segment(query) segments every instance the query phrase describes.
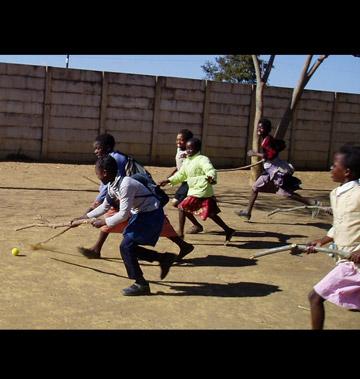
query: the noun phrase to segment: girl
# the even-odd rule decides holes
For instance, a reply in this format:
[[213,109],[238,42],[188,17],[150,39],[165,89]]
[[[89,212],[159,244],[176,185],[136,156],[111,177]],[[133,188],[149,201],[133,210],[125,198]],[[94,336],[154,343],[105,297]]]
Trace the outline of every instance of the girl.
[[345,145],[335,154],[333,164],[331,168],[331,176],[333,181],[342,184],[330,193],[330,199],[333,212],[333,225],[325,237],[313,241],[309,243],[308,253],[315,253],[314,246],[320,246],[334,241],[337,249],[352,252],[348,260],[344,259],[338,260],[334,269],[327,274],[320,282],[316,284],[308,296],[311,308],[311,321],[313,329],[323,329],[325,316],[324,305],[324,301],[327,300],[335,304],[349,309],[360,310],[360,185],[359,181],[360,175],[360,148],[347,145]]
[[179,203],[178,207],[187,213],[198,215],[204,220],[210,218],[225,231],[225,244],[228,243],[235,232],[235,230],[226,225],[222,219],[217,215],[220,211],[214,196],[213,184],[216,184],[216,171],[208,157],[200,154],[201,146],[201,141],[196,138],[190,138],[186,144],[186,149],[187,157],[178,172],[166,180],[160,182],[159,185],[164,186],[169,183],[175,185],[187,181],[189,188],[187,196],[184,200]]
[[301,181],[297,178],[292,176],[294,170],[293,166],[285,161],[278,158],[279,153],[286,147],[284,141],[275,139],[270,135],[271,129],[271,122],[267,119],[261,119],[258,125],[257,132],[262,139],[261,146],[263,152],[259,153],[252,150],[247,151],[248,156],[257,156],[262,159],[265,159],[264,166],[264,171],[256,181],[252,188],[252,194],[250,198],[248,206],[246,210],[234,211],[239,216],[250,221],[252,209],[257,198],[259,192],[275,193],[300,202],[306,205],[322,205],[318,200],[310,200],[299,195],[295,191],[300,188]]
[[[179,171],[183,163],[187,156],[186,151],[186,144],[189,139],[193,138],[193,133],[187,129],[183,129],[178,132],[176,139],[177,152],[175,157],[176,167],[169,177],[173,175],[178,171]],[[183,238],[184,234],[184,229],[186,218],[187,218],[191,221],[193,225],[187,232],[189,234],[195,234],[199,233],[203,231],[203,227],[197,220],[193,214],[189,213],[185,213],[182,209],[178,208],[179,214],[179,236]],[[184,200],[187,196],[188,191],[189,187],[186,181],[183,181],[180,186],[176,192],[173,201],[172,199],[172,204],[174,207],[178,207],[179,203]]]

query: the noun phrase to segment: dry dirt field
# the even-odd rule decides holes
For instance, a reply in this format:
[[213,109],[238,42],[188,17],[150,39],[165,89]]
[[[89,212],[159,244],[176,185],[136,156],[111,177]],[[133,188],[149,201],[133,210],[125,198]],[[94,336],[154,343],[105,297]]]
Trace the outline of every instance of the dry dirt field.
[[[286,252],[254,259],[249,259],[255,252],[289,243],[301,243],[322,236],[330,226],[332,218],[325,213],[313,219],[307,209],[267,216],[270,210],[301,205],[273,195],[260,195],[254,209],[251,222],[243,222],[233,211],[246,205],[249,194],[249,171],[220,172],[215,189],[224,220],[237,231],[229,246],[223,246],[224,236],[211,220],[204,222],[205,232],[197,235],[187,235],[185,239],[195,245],[195,250],[187,258],[184,264],[174,266],[164,281],[159,280],[159,265],[142,262],[143,271],[151,286],[152,296],[142,297],[123,297],[120,290],[130,284],[118,248],[122,235],[116,234],[110,235],[103,249],[103,259],[90,261],[76,251],[79,246],[90,247],[97,238],[98,230],[88,225],[72,229],[44,245],[44,249],[34,250],[30,247],[62,230],[37,227],[16,231],[19,227],[36,222],[36,217],[41,216],[55,223],[66,222],[81,215],[95,197],[98,187],[88,179],[96,180],[93,165],[82,165],[12,162],[0,162],[2,210],[2,222],[0,238],[0,329],[297,329],[310,329],[310,316],[307,293],[335,264],[328,255],[293,256]],[[329,205],[328,192],[335,187],[328,172],[296,172],[303,183],[302,195],[320,198],[325,204]],[[360,313],[346,310],[326,302],[325,329],[360,329]],[[177,246],[161,237],[156,247],[158,251],[177,252]],[[172,168],[147,167],[157,180],[165,178]],[[176,229],[178,224],[176,210],[167,204],[166,212]],[[21,254],[15,257],[10,252],[13,247],[21,248]],[[176,189],[166,186],[167,193],[173,194]]]

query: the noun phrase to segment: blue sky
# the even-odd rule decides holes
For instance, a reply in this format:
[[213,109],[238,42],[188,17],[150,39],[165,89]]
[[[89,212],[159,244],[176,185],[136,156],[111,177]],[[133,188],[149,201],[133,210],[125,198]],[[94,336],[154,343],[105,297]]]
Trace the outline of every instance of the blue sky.
[[[198,79],[204,79],[205,75],[201,67],[207,60],[215,63],[215,55],[70,55],[69,62],[69,68],[83,69],[162,76],[167,76]],[[330,55],[322,64],[306,86],[307,89],[337,92],[360,93],[360,59],[350,55]],[[297,83],[306,55],[276,55],[274,66],[269,79],[269,85],[274,86],[293,88]],[[66,67],[66,55],[0,55],[0,62],[7,63],[14,63],[60,67]],[[267,59],[269,55],[264,55],[260,57]]]

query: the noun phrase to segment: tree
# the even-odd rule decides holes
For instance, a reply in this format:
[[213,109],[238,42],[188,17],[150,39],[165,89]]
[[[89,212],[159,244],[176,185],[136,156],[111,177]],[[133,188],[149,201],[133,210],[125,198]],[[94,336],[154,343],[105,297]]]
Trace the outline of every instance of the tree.
[[[206,79],[225,82],[248,84],[256,84],[256,75],[254,66],[251,55],[226,55],[215,58],[216,64],[208,61],[201,67],[206,74]],[[266,71],[269,63],[258,58],[260,67],[261,67],[262,71]]]
[[277,126],[275,131],[274,136],[282,139],[285,135],[288,127],[291,122],[293,114],[298,103],[304,90],[306,85],[317,69],[321,64],[329,55],[321,55],[311,67],[310,66],[311,62],[313,58],[313,55],[308,55],[306,59],[298,82],[292,93],[292,97],[289,102],[287,107],[283,114],[282,118]]
[[[255,115],[254,119],[252,145],[252,150],[259,151],[260,144],[259,139],[257,132],[257,126],[263,114],[263,95],[265,86],[267,83],[273,64],[276,55],[271,55],[265,70],[266,71],[262,72],[261,67],[262,62],[257,55],[252,55],[252,59],[255,72],[256,76],[256,102]],[[258,178],[262,170],[260,166],[256,165],[251,168],[251,176],[250,180],[253,182]],[[258,162],[259,158],[254,155],[251,159],[251,163],[254,164]]]

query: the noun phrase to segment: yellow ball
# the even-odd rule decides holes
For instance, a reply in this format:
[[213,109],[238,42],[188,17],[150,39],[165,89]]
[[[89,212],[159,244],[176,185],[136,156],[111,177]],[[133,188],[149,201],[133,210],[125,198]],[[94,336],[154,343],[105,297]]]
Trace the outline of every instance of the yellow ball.
[[11,251],[11,252],[13,256],[17,256],[20,252],[20,250],[18,248],[14,247]]

